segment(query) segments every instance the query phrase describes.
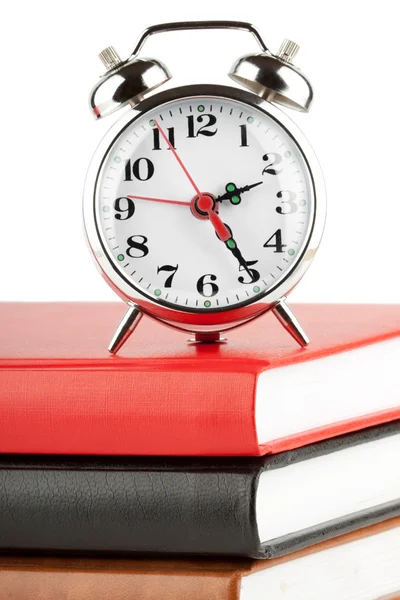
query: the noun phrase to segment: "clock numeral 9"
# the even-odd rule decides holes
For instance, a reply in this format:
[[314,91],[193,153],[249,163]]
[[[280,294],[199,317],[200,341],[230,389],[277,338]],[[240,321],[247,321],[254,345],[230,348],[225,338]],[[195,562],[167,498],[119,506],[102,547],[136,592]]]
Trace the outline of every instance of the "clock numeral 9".
[[[206,297],[210,297],[214,296],[218,293],[219,289],[217,285],[212,282],[215,282],[217,278],[214,274],[206,274],[199,279],[197,283],[197,290],[202,296]],[[209,281],[206,281],[206,278],[209,278]]]
[[[128,249],[127,247],[126,254],[132,258],[142,258],[146,256],[149,252],[149,248],[147,246],[148,238],[143,235],[133,235],[127,239]],[[140,253],[138,254],[133,254],[134,249]],[[140,241],[136,241],[136,238],[139,238]]]
[[141,157],[132,164],[130,159],[127,160],[125,166],[125,181],[132,181],[132,173],[135,178],[141,181],[147,181],[153,176],[154,172],[154,165],[150,159],[143,157]]
[[165,266],[157,267],[157,274],[158,274],[162,271],[171,272],[171,276],[170,274],[165,281],[164,287],[167,288],[171,288],[172,286],[173,279],[178,269],[178,265],[174,266],[170,265],[163,265]]
[[[274,254],[275,253],[282,253],[284,252],[283,248],[287,246],[286,245],[282,243],[282,230],[278,229],[267,241],[263,246],[267,248],[275,248]],[[269,243],[273,241],[274,239],[276,243]]]
[[[114,208],[117,213],[115,215],[115,219],[120,220],[127,220],[132,217],[135,211],[135,205],[132,199],[125,197],[120,197],[115,200],[114,204]],[[122,207],[126,204],[126,208]],[[127,216],[122,216],[125,214]]]
[[275,175],[281,173],[283,167],[277,167],[282,161],[282,156],[278,154],[272,153],[268,153],[263,156],[263,161],[266,161],[267,163],[262,172],[262,175],[266,174]]
[[209,137],[213,136],[217,133],[218,129],[212,130],[214,131],[209,131],[208,128],[213,126],[217,123],[217,119],[214,115],[210,114],[205,114],[197,117],[197,123],[203,123],[204,119],[208,119],[208,122],[201,126],[195,134],[194,121],[194,115],[187,116],[188,122],[188,138],[194,138],[200,135],[205,135],[203,136]]
[[282,200],[282,206],[276,207],[276,212],[283,215],[291,214],[296,212],[298,208],[296,201],[296,195],[293,191],[283,190],[277,193],[277,197]]

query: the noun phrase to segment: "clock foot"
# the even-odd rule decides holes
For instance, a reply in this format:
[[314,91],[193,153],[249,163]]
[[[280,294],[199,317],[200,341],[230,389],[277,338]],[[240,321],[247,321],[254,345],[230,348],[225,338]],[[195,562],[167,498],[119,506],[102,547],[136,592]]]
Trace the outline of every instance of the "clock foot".
[[203,333],[197,332],[196,334],[195,332],[195,337],[188,340],[191,343],[221,343],[226,341],[226,338],[222,337],[220,333],[220,332]]
[[116,354],[126,342],[135,329],[142,317],[142,313],[136,305],[132,305],[134,306],[130,306],[128,310],[122,319],[118,326],[108,347],[109,352],[112,354]]
[[302,347],[309,345],[309,339],[292,311],[287,305],[284,298],[282,298],[273,306],[272,311],[279,321],[288,332],[297,342]]

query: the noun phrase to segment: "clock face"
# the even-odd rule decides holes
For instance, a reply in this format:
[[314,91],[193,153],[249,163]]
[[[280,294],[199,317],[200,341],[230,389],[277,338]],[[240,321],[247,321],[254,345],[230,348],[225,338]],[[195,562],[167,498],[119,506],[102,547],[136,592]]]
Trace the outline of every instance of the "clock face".
[[292,272],[304,253],[311,234],[315,208],[314,190],[308,165],[298,145],[283,126],[267,113],[241,101],[214,96],[198,96],[167,102],[131,120],[116,137],[105,156],[97,178],[95,193],[95,218],[103,247],[112,265],[132,288],[156,302],[182,311],[199,312],[227,310],[253,302],[270,292]]

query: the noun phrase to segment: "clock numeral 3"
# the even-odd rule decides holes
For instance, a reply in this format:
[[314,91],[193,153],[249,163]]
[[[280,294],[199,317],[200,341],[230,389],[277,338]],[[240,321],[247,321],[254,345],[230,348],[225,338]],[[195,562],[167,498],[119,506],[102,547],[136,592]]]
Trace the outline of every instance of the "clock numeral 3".
[[[274,254],[275,253],[284,253],[283,248],[287,246],[286,245],[282,243],[282,230],[278,229],[267,241],[263,246],[267,248],[275,248]],[[271,240],[275,240],[275,243],[269,243],[273,241]]]
[[125,181],[132,181],[132,174],[137,179],[141,181],[147,181],[153,176],[154,172],[154,165],[150,159],[143,157],[141,157],[132,164],[130,159],[127,160],[125,166]]
[[212,131],[208,130],[209,127],[213,127],[217,122],[217,118],[211,114],[205,114],[197,117],[197,122],[202,123],[205,119],[209,120],[197,130],[197,133],[195,133],[194,122],[194,115],[187,116],[188,122],[188,138],[194,138],[199,135],[203,135],[209,137],[213,136],[217,133],[218,129]]
[[[135,211],[135,205],[132,199],[125,197],[120,197],[115,200],[114,204],[114,208],[117,213],[115,215],[115,219],[120,220],[127,220],[132,217]],[[123,207],[124,204],[126,204],[126,208]]]
[[[217,285],[212,282],[215,282],[217,278],[214,274],[206,274],[199,279],[197,283],[197,290],[202,296],[206,297],[210,297],[214,296],[218,293],[219,289]],[[209,278],[209,281],[206,281],[206,278]]]
[[[159,129],[154,127],[153,132],[153,150],[161,150],[160,133]],[[168,139],[174,149],[176,149],[175,144],[175,134],[174,127],[170,127],[168,128],[167,129],[167,133]],[[170,150],[169,146],[166,146],[167,149]]]
[[277,167],[282,161],[282,156],[278,154],[272,153],[268,153],[263,156],[263,161],[266,161],[267,163],[262,172],[262,175],[266,174],[275,175],[281,173],[283,167]]
[[[146,256],[149,252],[149,248],[147,247],[148,237],[141,235],[133,235],[127,239],[128,249],[127,247],[126,254],[132,258],[142,258]],[[133,254],[134,249],[140,253],[138,254]],[[139,241],[136,241],[136,238],[139,238]]]
[[276,212],[283,215],[291,214],[296,212],[298,208],[296,201],[296,193],[286,190],[282,190],[277,193],[277,197],[281,200],[283,206],[276,207]]
[[167,278],[164,285],[165,288],[171,288],[172,286],[173,279],[178,269],[179,265],[174,266],[170,265],[163,265],[165,266],[157,267],[157,274],[158,274],[162,271],[168,272],[172,273]]
[[[260,278],[260,273],[255,269],[249,269],[249,270],[251,274],[251,281],[247,281],[246,282],[245,277],[241,276],[238,277],[238,281],[243,284],[248,284],[257,282]],[[246,266],[250,267],[258,263],[258,260],[255,260],[251,261],[246,261]],[[239,265],[239,271],[244,271],[245,269],[243,265]]]

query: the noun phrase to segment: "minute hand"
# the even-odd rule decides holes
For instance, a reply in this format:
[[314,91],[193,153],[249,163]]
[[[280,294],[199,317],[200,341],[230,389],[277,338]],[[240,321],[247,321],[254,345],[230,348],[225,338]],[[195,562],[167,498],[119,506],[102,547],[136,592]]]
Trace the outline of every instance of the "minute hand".
[[259,186],[259,185],[263,184],[263,181],[261,181],[256,183],[247,185],[240,188],[236,188],[232,191],[228,191],[220,196],[216,197],[216,201],[230,200],[233,196],[249,191],[255,187]]
[[211,208],[207,210],[209,219],[213,226],[219,238],[238,261],[239,263],[248,274],[253,282],[253,276],[248,266],[246,261],[237,246],[236,242],[232,236],[232,232],[228,228],[221,220],[219,216],[215,211]]

